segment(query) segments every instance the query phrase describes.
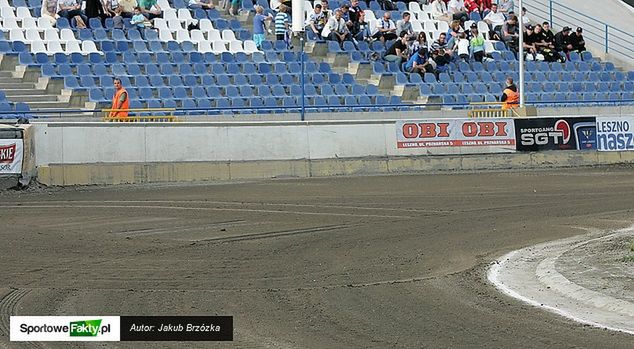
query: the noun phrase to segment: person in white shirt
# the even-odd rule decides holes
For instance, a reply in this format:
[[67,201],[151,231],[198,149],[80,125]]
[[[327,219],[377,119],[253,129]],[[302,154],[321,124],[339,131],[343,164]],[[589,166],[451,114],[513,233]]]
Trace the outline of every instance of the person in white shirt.
[[342,17],[342,11],[338,9],[335,12],[334,16],[330,17],[327,24],[322,33],[323,38],[328,36],[329,40],[338,42],[341,48],[343,48],[343,41],[352,41],[352,38],[345,21]]
[[445,2],[442,0],[434,0],[431,4],[431,9],[432,17],[436,20],[445,21],[449,21],[451,17],[448,12],[447,6]]
[[467,62],[469,61],[470,54],[469,53],[470,42],[467,38],[465,33],[463,31],[459,36],[458,40],[456,40],[455,46],[455,50],[457,51],[459,58]]
[[527,14],[527,11],[525,7],[523,8],[522,9],[522,20],[524,27],[525,27],[530,24],[532,24],[532,22],[530,18]]
[[492,4],[491,11],[485,16],[484,20],[490,27],[493,31],[499,31],[498,27],[500,27],[501,28],[506,20],[504,14],[498,11],[498,5],[496,4]]
[[397,38],[396,29],[396,24],[391,19],[391,13],[388,11],[386,11],[381,19],[377,20],[377,27],[378,31],[373,35],[374,38],[380,40],[383,44],[385,41],[392,40]]
[[52,26],[56,26],[56,20],[59,16],[57,15],[58,9],[58,4],[57,0],[43,0],[41,7],[41,17],[45,18],[50,22]]
[[462,24],[463,23],[469,19],[469,17],[466,9],[464,5],[464,0],[450,0],[448,4],[448,11],[450,15],[451,15],[453,20],[460,20]]

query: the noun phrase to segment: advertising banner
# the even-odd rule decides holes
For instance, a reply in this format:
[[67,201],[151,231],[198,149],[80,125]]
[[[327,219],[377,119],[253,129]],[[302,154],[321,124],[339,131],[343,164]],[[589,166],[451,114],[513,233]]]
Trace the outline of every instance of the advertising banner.
[[20,174],[22,169],[23,151],[23,139],[0,139],[0,174]]
[[634,150],[634,117],[596,117],[597,143],[597,147],[599,151],[630,151]]
[[515,150],[515,133],[513,119],[447,119],[443,120],[432,119],[428,120],[400,120],[396,122],[397,142],[397,149],[423,148],[429,153],[478,153],[509,152]]
[[517,143],[517,151],[523,151],[558,150],[596,150],[596,117],[591,117],[569,118],[543,118],[515,119],[515,128]]

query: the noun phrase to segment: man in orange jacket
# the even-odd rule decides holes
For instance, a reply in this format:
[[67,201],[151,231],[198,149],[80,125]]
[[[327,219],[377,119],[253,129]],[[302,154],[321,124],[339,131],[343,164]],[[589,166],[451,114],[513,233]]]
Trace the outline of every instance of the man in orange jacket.
[[503,92],[503,94],[500,101],[504,103],[502,108],[505,110],[519,107],[519,94],[517,89],[512,78],[508,77],[506,81],[506,87]]
[[115,92],[113,97],[111,109],[117,109],[125,111],[111,111],[109,116],[115,118],[123,118],[128,117],[129,101],[128,94],[126,90],[122,86],[121,80],[119,78],[115,78],[114,81]]

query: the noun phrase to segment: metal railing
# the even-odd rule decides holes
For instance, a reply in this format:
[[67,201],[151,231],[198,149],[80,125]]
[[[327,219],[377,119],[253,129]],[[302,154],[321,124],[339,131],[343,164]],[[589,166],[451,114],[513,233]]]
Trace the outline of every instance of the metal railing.
[[[617,54],[634,61],[634,36],[630,33],[598,20],[590,15],[586,14],[553,0],[546,1],[526,1],[525,6],[530,6],[529,11],[532,14],[537,15],[540,19],[549,21],[553,28],[559,27],[569,26],[573,28],[578,27],[584,28],[584,37],[587,43],[592,43],[601,48],[604,53]],[[631,16],[629,13],[624,16]]]
[[[135,122],[175,122],[180,120],[173,113],[177,110],[174,108],[139,108],[135,109],[102,109],[101,112],[105,113],[101,121],[110,122],[122,122],[126,123]],[[133,115],[121,116],[111,116],[111,112],[124,112],[133,113]],[[136,115],[136,113],[158,113],[155,115]]]
[[[515,109],[501,111],[500,102],[482,102],[480,103],[437,103],[415,104],[336,106],[328,105],[305,105],[305,111],[312,114],[329,113],[361,112],[376,111],[377,113],[394,112],[420,111],[430,115],[420,115],[420,117],[438,117],[432,115],[438,112],[451,110],[464,112],[464,116],[475,117],[518,117]],[[189,108],[128,109],[130,113],[152,114],[150,115],[131,115],[125,118],[109,117],[90,117],[96,119],[111,122],[170,122],[181,121],[186,115],[190,120],[200,116],[212,116],[238,114],[242,115],[281,114],[301,114],[302,106],[292,106],[237,107]],[[626,99],[622,100],[568,101],[527,101],[526,106],[534,106],[538,108],[593,107],[627,108],[626,112],[630,113],[634,106],[634,99]],[[37,110],[25,111],[0,111],[0,119],[4,119],[5,123],[9,121],[5,116],[10,115],[16,119],[20,117],[29,117],[53,119],[63,118],[65,114],[88,113],[96,115],[113,111],[112,109],[60,109],[41,111]],[[393,117],[393,114],[385,114],[386,117]],[[197,113],[197,115],[192,115],[188,113]],[[58,115],[58,117],[51,117],[51,115]],[[66,120],[74,118],[70,117]]]

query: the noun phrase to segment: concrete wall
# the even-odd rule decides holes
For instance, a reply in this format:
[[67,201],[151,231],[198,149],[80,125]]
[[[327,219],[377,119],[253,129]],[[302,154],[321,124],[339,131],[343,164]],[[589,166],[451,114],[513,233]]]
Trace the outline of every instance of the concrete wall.
[[[634,162],[634,153],[558,152],[463,155],[472,149],[452,149],[453,155],[437,156],[429,155],[428,149],[397,149],[396,144],[396,127],[394,121],[369,120],[360,122],[340,121],[232,123],[117,124],[105,123],[35,123],[35,149],[38,180],[46,185],[72,185],[171,182],[300,177],[369,174],[408,173],[415,172],[583,166]],[[495,152],[501,150],[492,148],[483,151]]]

